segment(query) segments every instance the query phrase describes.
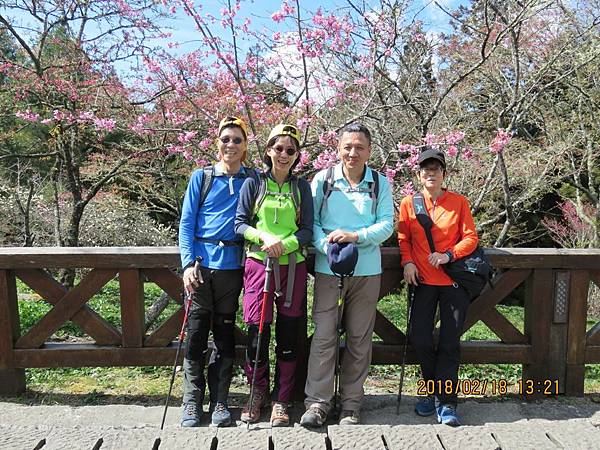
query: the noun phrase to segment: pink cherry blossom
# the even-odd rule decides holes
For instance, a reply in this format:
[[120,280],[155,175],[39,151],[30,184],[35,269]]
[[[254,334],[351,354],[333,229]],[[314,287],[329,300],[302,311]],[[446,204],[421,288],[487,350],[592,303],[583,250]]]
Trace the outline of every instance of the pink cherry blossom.
[[506,145],[510,142],[512,137],[511,133],[502,129],[498,129],[494,138],[492,142],[489,147],[490,152],[493,154],[497,154],[501,153]]
[[317,157],[313,163],[313,167],[318,170],[326,169],[334,165],[338,162],[338,154],[336,151],[324,150],[319,153]]

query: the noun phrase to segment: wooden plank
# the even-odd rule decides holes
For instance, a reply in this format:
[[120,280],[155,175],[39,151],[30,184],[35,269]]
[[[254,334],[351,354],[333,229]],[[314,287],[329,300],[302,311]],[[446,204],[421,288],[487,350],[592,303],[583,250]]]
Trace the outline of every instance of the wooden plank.
[[553,318],[553,308],[554,278],[552,270],[544,269],[536,269],[527,281],[525,299],[525,333],[529,338],[531,345],[531,359],[523,366],[522,379],[529,380],[542,381],[552,374],[548,372],[550,359],[551,325]]
[[403,280],[403,274],[402,270],[396,269],[388,269],[383,271],[380,281],[380,285],[379,300],[385,296],[398,290]]
[[[163,365],[168,366],[173,364],[177,347],[176,343],[158,348],[124,348],[109,346],[99,346],[91,344],[78,344],[46,343],[43,349],[23,349],[15,350],[15,365],[19,367],[29,367],[33,368],[40,367],[54,368],[61,367],[95,367],[142,366]],[[183,358],[183,352],[180,352],[180,363]]]
[[[76,324],[87,334],[95,340],[98,345],[119,345],[121,342],[121,334],[118,329],[103,318],[88,306],[85,305],[70,319]],[[42,299],[52,305],[56,304],[67,294],[68,290],[45,271],[41,269],[19,269],[15,271],[16,276],[42,297]]]
[[[598,322],[587,332],[586,337],[586,345],[600,345],[600,322]],[[590,271],[589,274],[590,281],[592,281],[600,290],[600,271]]]
[[26,335],[21,337],[15,344],[15,348],[36,348],[42,345],[47,338],[53,333],[66,321],[71,319],[81,307],[85,303],[109,281],[115,276],[117,270],[111,269],[94,269],[76,286],[71,290],[58,302],[54,306],[38,323],[36,323]]
[[145,347],[161,347],[169,344],[180,332],[184,315],[184,308],[181,307],[171,316],[164,322],[150,335],[145,339],[144,344]]
[[106,269],[121,268],[143,268],[180,267],[179,247],[5,247],[0,249],[0,268],[102,268]]
[[567,367],[566,394],[574,396],[582,396],[584,388],[584,372],[586,336],[587,302],[589,286],[589,275],[587,271],[583,270],[573,270],[571,274],[567,342],[567,352],[566,357]]
[[[506,344],[495,341],[463,341],[461,344],[461,363],[487,364],[490,363],[525,363],[531,358],[531,346],[524,344]],[[389,345],[373,342],[373,352],[371,364],[378,365],[401,364],[403,345]],[[415,354],[410,345],[407,350],[406,364],[418,364]]]
[[491,263],[496,267],[500,268],[559,269],[585,269],[600,270],[600,249],[563,249],[541,248],[492,248],[484,250],[486,254],[490,259]]
[[585,357],[585,363],[588,364],[596,364],[600,363],[600,345],[588,345],[586,346]]
[[521,269],[519,270],[510,270],[501,274],[495,281],[493,289],[487,288],[481,296],[472,303],[469,307],[463,328],[463,334],[468,330],[479,320],[483,317],[486,312],[492,309],[514,290],[517,287],[530,276],[531,270]]
[[597,322],[586,334],[586,344],[587,346],[594,345],[600,345],[600,322]]
[[[179,247],[171,247],[8,247],[0,248],[0,268],[78,268],[82,267],[97,268],[171,268],[180,266]],[[600,249],[562,249],[540,248],[494,248],[484,250],[494,266],[500,268],[530,268],[581,269],[600,270]],[[397,269],[400,265],[400,256],[398,247],[381,248],[383,269]],[[314,259],[314,249],[311,249],[309,259]]]
[[528,342],[527,338],[504,316],[494,308],[485,312],[482,320],[500,339],[503,343],[510,344],[524,344]]
[[151,281],[158,285],[162,289],[175,301],[180,304],[183,304],[182,296],[183,290],[183,283],[182,278],[169,269],[144,269],[143,274]]
[[15,367],[13,350],[15,341],[17,340],[20,334],[20,327],[15,276],[13,272],[8,270],[0,270],[0,317],[2,320],[2,325],[0,328],[0,395],[13,395],[24,392],[26,387],[24,370]]
[[123,347],[142,347],[145,333],[144,298],[144,286],[138,269],[121,269],[119,273],[120,296],[121,306],[121,319],[123,335],[122,343]]
[[406,338],[404,333],[403,333],[390,321],[379,311],[377,309],[376,313],[374,329],[375,334],[381,338],[385,344],[400,344],[404,342]]
[[20,327],[17,298],[16,285],[15,277],[13,272],[8,270],[0,270],[0,316],[4,325],[0,329],[0,367],[5,368],[12,367],[12,354],[14,342],[17,340],[20,334]]

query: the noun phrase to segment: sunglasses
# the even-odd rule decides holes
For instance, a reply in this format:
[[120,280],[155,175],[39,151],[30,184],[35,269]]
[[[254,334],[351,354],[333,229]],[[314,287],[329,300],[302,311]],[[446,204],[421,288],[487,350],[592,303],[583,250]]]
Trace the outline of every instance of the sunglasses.
[[292,148],[285,148],[281,146],[272,147],[272,148],[277,154],[284,152],[289,156],[293,156],[296,152],[296,150]]
[[224,136],[226,137],[219,137],[219,140],[224,144],[228,144],[231,140],[234,144],[238,145],[242,143],[243,142],[243,138],[239,137],[230,138],[229,136]]

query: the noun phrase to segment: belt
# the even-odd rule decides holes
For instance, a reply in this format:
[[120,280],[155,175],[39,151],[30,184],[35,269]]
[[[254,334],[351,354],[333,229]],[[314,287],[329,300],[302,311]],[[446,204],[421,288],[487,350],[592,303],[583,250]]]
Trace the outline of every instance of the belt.
[[[295,279],[295,273],[297,262],[296,253],[294,252],[288,254],[288,266],[287,283],[286,294],[284,302],[284,307],[288,308],[291,306]],[[273,258],[273,267],[275,282],[275,290],[274,294],[277,299],[282,295],[281,290],[280,267],[278,259]],[[249,250],[252,252],[258,252],[262,251],[260,246],[252,245]],[[266,265],[268,257],[266,254],[262,262]]]
[[201,242],[208,243],[222,247],[237,246],[241,246],[243,245],[243,241],[235,240],[224,240],[212,239],[197,237],[195,237],[195,240]]

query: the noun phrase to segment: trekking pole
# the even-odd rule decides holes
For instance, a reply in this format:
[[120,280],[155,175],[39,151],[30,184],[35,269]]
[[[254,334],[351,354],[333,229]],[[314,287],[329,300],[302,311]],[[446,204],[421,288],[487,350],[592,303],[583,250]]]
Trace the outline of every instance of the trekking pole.
[[334,416],[339,416],[339,399],[340,395],[339,390],[339,379],[341,370],[340,345],[343,332],[342,320],[343,316],[343,285],[344,277],[343,275],[339,277],[338,288],[339,292],[338,301],[336,336],[335,359],[334,389],[333,408]]
[[[259,321],[259,329],[257,339],[257,343],[256,352],[253,371],[251,384],[249,404],[248,410],[251,414],[254,397],[254,389],[256,377],[256,373],[258,369],[259,352],[260,352],[265,315],[272,272],[272,258],[267,258],[265,270],[265,281],[263,291],[263,299]],[[250,423],[250,419],[247,423],[247,429],[249,429]]]
[[403,384],[405,371],[405,366],[407,350],[408,342],[409,337],[412,324],[412,312],[414,297],[414,286],[410,284],[408,286],[408,295],[409,299],[408,303],[406,332],[403,348],[402,362],[401,369],[399,387],[397,399],[396,415],[399,415],[400,410],[400,406],[402,395]]
[[[171,394],[176,373],[176,369],[179,356],[182,345],[185,335],[186,329],[188,322],[188,317],[193,297],[193,293],[186,292],[184,302],[184,315],[181,328],[178,339],[178,345],[174,362],[168,393],[162,418],[160,430],[163,430]],[[197,259],[193,266],[197,274],[200,269],[199,262]]]

